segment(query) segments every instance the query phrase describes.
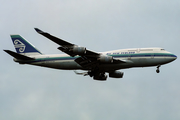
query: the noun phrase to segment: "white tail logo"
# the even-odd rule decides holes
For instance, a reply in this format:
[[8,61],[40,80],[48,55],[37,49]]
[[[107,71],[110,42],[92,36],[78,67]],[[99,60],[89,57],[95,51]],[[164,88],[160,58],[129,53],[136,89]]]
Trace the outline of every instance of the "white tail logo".
[[14,39],[14,44],[15,48],[19,48],[19,52],[24,52],[26,45],[25,47],[25,43],[24,45],[20,40],[16,39],[15,41]]

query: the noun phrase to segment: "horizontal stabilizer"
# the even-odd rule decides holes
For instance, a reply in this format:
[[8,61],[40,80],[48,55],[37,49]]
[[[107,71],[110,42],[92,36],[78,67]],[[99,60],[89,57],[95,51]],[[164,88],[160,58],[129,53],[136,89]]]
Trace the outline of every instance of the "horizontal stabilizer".
[[28,57],[14,52],[9,50],[4,50],[5,52],[17,59],[24,60],[34,60],[34,58]]

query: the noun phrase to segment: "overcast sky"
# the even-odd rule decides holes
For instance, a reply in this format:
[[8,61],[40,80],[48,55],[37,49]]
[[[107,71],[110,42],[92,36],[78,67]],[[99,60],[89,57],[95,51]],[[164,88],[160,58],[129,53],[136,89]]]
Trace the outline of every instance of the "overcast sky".
[[1,57],[0,61],[1,65],[0,70],[0,120],[79,120],[171,120],[180,120],[180,88],[179,59],[160,68],[161,72],[157,75],[156,71],[156,67],[144,68],[136,68],[124,70],[124,78],[120,79],[114,79],[110,78],[105,82],[96,81],[89,77],[78,76],[72,71],[57,70],[27,65],[20,65],[14,62],[12,57],[5,53],[3,49],[15,50],[9,34],[20,34],[38,48],[43,54],[63,54],[57,49],[58,45],[35,32],[34,27],[39,28],[67,41],[86,47],[91,50],[96,51],[104,51],[128,48],[157,47],[162,47],[180,57],[180,0],[86,0],[24,0],[0,0],[0,29],[1,33],[0,37],[1,41],[0,47],[1,49],[0,53]]

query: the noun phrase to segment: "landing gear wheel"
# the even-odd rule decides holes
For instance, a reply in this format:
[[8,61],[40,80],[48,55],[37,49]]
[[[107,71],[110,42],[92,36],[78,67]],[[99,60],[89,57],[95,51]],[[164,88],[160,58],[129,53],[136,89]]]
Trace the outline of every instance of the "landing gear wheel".
[[160,66],[157,66],[157,68],[156,72],[159,73],[160,72],[159,67],[162,65],[158,65]]
[[161,71],[158,69],[155,71],[158,73]]

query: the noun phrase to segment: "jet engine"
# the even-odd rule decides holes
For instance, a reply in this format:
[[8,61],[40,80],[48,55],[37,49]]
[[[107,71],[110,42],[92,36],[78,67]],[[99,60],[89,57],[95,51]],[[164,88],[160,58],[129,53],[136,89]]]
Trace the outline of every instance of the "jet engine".
[[86,49],[87,48],[83,47],[74,46],[72,49],[73,53],[78,55],[82,55],[86,53]]
[[103,73],[100,73],[96,75],[92,78],[95,80],[105,81],[107,79],[107,75]]
[[109,73],[109,77],[116,78],[122,78],[124,73],[119,71],[114,71]]
[[113,62],[113,58],[114,57],[110,56],[101,55],[98,59],[100,62],[105,63],[112,63]]

